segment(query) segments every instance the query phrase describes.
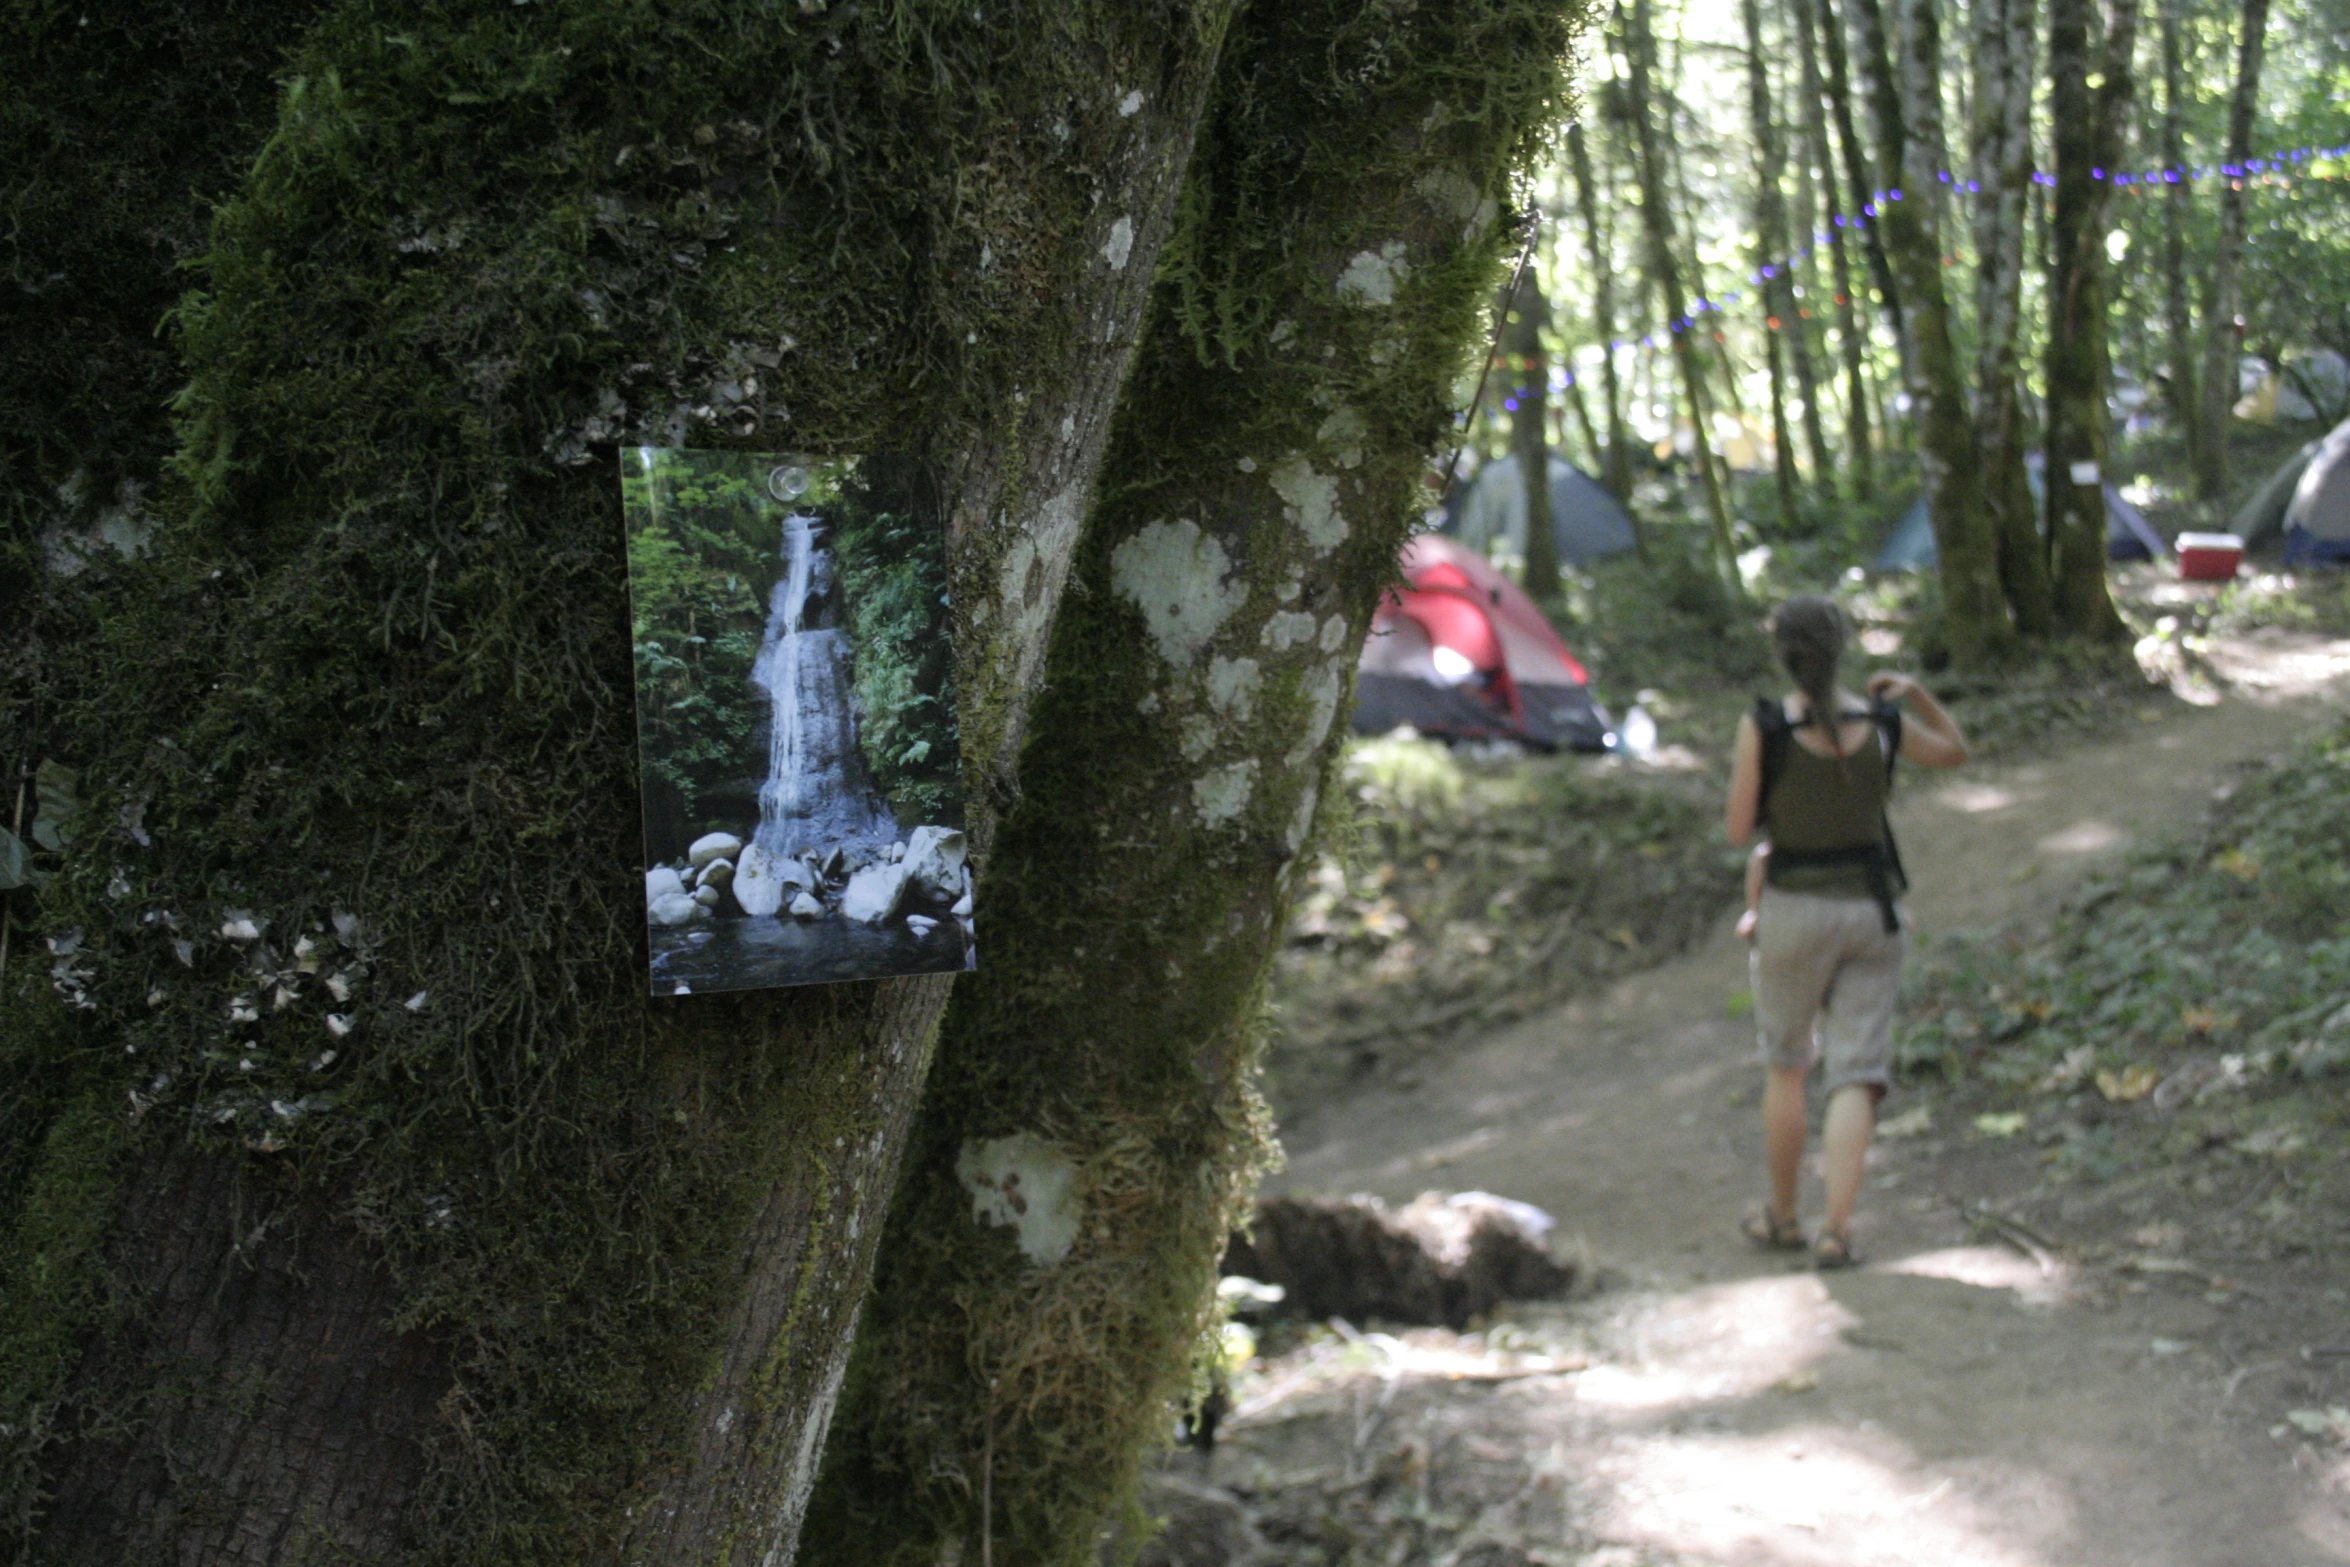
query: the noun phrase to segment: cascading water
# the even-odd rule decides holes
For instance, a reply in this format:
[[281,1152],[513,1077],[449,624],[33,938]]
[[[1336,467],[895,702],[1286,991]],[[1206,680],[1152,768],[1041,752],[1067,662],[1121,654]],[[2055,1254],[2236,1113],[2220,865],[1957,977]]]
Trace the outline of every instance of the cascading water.
[[873,847],[897,838],[898,827],[871,782],[858,749],[848,670],[851,652],[843,632],[829,624],[834,602],[830,551],[823,545],[821,518],[796,513],[785,518],[782,548],[786,569],[773,590],[763,644],[752,671],[753,682],[770,694],[769,774],[759,792],[761,819],[754,841],[771,856],[787,858],[806,848]]

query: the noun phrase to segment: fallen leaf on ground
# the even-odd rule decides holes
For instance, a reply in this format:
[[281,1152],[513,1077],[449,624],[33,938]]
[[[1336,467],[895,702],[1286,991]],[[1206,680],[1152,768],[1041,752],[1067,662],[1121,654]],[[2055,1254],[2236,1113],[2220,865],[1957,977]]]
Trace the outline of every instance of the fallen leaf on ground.
[[1775,1385],[1781,1391],[1791,1393],[1802,1393],[1816,1390],[1819,1385],[1819,1379],[1815,1373],[1808,1371],[1796,1371],[1781,1378]]
[[2038,1087],[2047,1092],[2062,1092],[2071,1088],[2087,1075],[2094,1063],[2096,1047],[2085,1044],[2072,1049],[2044,1076]]
[[1977,1115],[1973,1123],[1976,1130],[1985,1137],[2008,1138],[2018,1134],[2027,1126],[2028,1118],[2024,1112],[2009,1112],[2005,1113],[1988,1113]]
[[2350,1443],[2350,1408],[2334,1406],[2325,1409],[2309,1408],[2287,1411],[2285,1419],[2308,1436],[2330,1436],[2341,1442]]
[[1876,1129],[1878,1139],[1895,1139],[1921,1135],[1932,1130],[1934,1122],[1931,1107],[1919,1105],[1883,1121]]
[[2109,1069],[2097,1072],[2095,1080],[2101,1095],[2110,1102],[2126,1103],[2144,1099],[2159,1083],[2159,1074],[2152,1068],[2141,1063],[2124,1068],[2119,1074]]

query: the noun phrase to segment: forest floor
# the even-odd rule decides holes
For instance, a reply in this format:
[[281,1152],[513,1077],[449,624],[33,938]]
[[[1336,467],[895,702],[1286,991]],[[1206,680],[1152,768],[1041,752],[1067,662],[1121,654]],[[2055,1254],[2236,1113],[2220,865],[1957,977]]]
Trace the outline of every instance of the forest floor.
[[[1489,1191],[1547,1209],[1582,1276],[1573,1299],[1511,1308],[1477,1333],[1335,1324],[1275,1329],[1242,1373],[1214,1456],[1172,1455],[1159,1487],[1239,1507],[1262,1544],[1250,1562],[1819,1567],[1890,1563],[2055,1567],[2350,1564],[2350,1140],[2223,1127],[2160,1111],[2143,1089],[2031,1094],[1968,1072],[1925,1073],[1888,1099],[1855,1227],[1866,1267],[1825,1275],[1751,1249],[1734,1226],[1761,1191],[1756,1069],[1744,961],[1727,910],[1681,955],[1566,1004],[1455,1031],[1411,1073],[1379,1071],[1286,1111],[1287,1164],[1265,1191],[1410,1197],[1430,1188]],[[2350,642],[2338,628],[2220,627],[2193,647],[2192,701],[2148,704],[2101,733],[2015,748],[1946,778],[1909,777],[1895,805],[1923,946],[2001,939],[2019,967],[2089,918],[2067,902],[2149,840],[2192,831],[2247,776],[2350,708]],[[1176,1537],[1162,1547],[1171,1561],[1226,1560]]]

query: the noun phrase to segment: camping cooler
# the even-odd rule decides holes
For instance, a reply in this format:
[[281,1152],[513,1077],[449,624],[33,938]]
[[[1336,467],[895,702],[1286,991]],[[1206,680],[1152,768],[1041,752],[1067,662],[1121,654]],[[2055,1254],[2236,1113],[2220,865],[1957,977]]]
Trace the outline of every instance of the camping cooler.
[[2243,540],[2235,534],[2185,532],[2177,536],[2175,543],[2181,579],[2190,580],[2230,580],[2235,577],[2243,554]]

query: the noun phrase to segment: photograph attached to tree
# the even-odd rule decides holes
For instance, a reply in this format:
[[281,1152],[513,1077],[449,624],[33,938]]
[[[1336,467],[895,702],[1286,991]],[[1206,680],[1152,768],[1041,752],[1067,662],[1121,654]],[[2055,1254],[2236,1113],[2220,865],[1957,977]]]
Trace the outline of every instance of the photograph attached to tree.
[[972,873],[966,859],[942,514],[935,479],[918,460],[885,455],[819,459],[777,454],[637,448],[622,452],[642,783],[651,992],[666,995],[877,978],[975,968]]

